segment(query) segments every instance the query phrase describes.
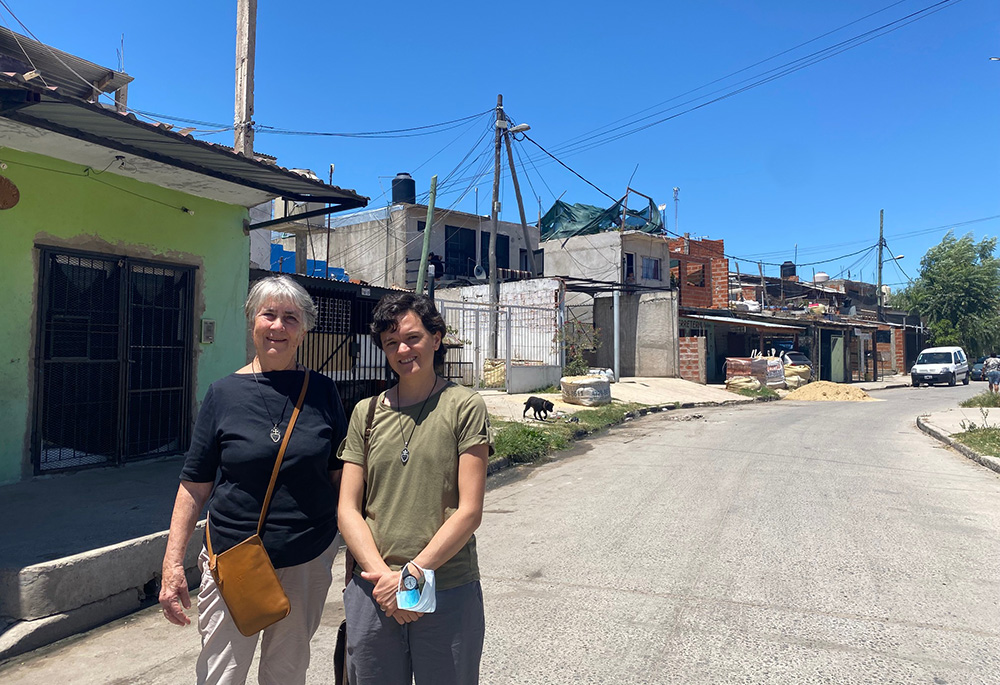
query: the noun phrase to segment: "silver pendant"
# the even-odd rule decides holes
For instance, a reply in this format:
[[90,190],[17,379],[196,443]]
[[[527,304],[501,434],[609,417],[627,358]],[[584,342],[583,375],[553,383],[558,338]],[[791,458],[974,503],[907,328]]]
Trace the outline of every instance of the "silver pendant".
[[408,448],[404,447],[401,452],[400,457],[402,463],[405,464],[408,462],[410,454]]
[[270,437],[274,443],[278,443],[281,438],[281,432],[275,425],[270,432]]

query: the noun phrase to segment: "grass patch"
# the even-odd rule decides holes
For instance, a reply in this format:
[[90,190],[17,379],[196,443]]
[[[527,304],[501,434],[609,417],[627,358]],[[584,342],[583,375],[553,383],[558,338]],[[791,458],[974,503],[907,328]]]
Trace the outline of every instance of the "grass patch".
[[766,386],[762,386],[758,389],[742,388],[736,391],[739,394],[748,397],[757,398],[761,398],[765,400],[775,400],[779,399],[778,393],[772,389]]
[[573,440],[620,423],[629,415],[645,405],[636,403],[612,404],[580,411],[570,415],[543,423],[533,423],[511,422],[493,419],[495,459],[505,457],[516,463],[525,463],[538,460],[555,451],[566,448]]
[[961,402],[959,406],[968,408],[975,407],[1000,408],[1000,393],[993,393],[988,390],[986,390],[968,399]]
[[952,436],[957,440],[979,453],[996,457],[1000,457],[1000,428],[994,427],[988,428],[981,428],[960,433]]
[[[964,432],[953,435],[953,438],[981,454],[1000,457],[1000,426],[989,422],[989,408],[997,405],[968,405],[970,406],[979,406],[981,422],[962,420],[960,425]],[[976,396],[972,400],[982,397],[984,401],[990,401],[990,397],[983,397],[991,394],[987,391]]]

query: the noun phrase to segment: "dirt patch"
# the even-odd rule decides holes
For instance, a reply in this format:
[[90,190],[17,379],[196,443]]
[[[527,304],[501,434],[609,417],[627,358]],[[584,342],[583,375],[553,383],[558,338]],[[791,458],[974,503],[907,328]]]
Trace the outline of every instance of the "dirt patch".
[[806,401],[877,401],[862,389],[854,386],[826,381],[815,381],[790,392],[784,399]]

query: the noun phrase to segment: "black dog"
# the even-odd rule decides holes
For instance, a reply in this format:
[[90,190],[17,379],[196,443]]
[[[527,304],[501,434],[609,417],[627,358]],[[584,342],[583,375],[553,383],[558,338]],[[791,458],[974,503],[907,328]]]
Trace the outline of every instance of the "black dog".
[[544,421],[547,420],[548,414],[554,410],[554,405],[552,402],[536,396],[531,396],[525,401],[522,417],[524,417],[529,408],[533,410],[535,419]]

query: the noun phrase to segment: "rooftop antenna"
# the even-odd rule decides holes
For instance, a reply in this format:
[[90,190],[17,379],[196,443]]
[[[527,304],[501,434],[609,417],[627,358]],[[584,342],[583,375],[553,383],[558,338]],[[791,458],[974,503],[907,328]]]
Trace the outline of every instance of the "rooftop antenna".
[[678,235],[680,235],[679,229],[678,218],[679,199],[679,195],[680,187],[673,187],[673,196],[675,207],[675,225],[674,232]]

